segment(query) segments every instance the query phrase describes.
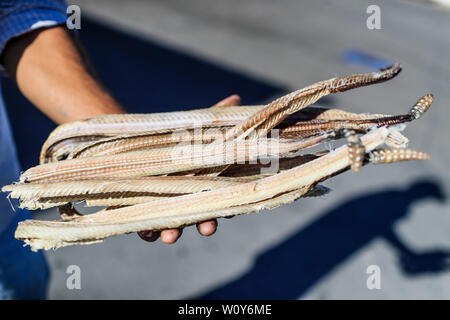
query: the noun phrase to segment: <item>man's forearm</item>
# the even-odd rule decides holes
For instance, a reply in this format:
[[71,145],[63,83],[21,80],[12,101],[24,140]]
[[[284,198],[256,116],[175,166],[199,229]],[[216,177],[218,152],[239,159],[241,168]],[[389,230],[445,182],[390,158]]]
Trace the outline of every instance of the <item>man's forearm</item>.
[[39,30],[12,40],[7,46],[2,57],[6,70],[16,82],[22,93],[37,107],[55,122],[60,123],[87,118],[103,114],[124,113],[118,104],[110,95],[96,80],[89,71],[87,65],[72,38],[63,27],[55,27],[49,29]]
[[[2,55],[2,62],[10,76],[15,80],[22,93],[37,107],[57,123],[61,123],[106,114],[115,114],[124,112],[118,104],[94,77],[93,73],[76,44],[63,26],[48,29],[35,31],[20,37],[9,42]],[[144,240],[153,241],[160,236],[162,241],[166,243],[174,243],[181,236],[181,231],[177,229],[167,229],[160,232],[144,231],[140,235]],[[197,226],[201,234],[207,236],[211,235],[217,230],[217,220],[203,222]],[[232,97],[220,103],[226,105],[240,104],[239,97]]]

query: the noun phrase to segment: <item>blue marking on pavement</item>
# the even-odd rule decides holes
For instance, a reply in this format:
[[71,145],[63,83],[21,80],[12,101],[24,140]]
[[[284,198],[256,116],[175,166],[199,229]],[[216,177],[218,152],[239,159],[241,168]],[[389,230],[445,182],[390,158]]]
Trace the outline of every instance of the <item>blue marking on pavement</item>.
[[381,58],[375,56],[359,50],[355,50],[351,49],[346,51],[342,53],[341,58],[345,63],[358,66],[362,66],[370,69],[375,71],[393,64],[391,61]]

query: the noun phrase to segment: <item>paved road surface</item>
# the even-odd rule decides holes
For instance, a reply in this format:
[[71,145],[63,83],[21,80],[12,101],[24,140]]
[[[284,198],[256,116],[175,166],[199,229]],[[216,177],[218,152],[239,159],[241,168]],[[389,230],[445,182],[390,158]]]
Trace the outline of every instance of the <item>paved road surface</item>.
[[[400,76],[388,83],[333,96],[322,102],[357,112],[403,113],[424,93],[435,93],[436,100],[428,115],[406,128],[413,147],[432,154],[431,162],[406,163],[383,167],[371,166],[356,174],[348,172],[325,183],[334,191],[321,199],[306,199],[270,212],[220,221],[218,233],[208,240],[198,235],[193,228],[188,228],[177,245],[147,244],[134,235],[116,237],[98,245],[70,247],[46,254],[53,268],[50,297],[64,299],[116,298],[125,299],[156,299],[196,297],[211,298],[372,299],[407,298],[450,298],[450,273],[446,264],[450,250],[450,209],[448,196],[450,184],[449,120],[450,82],[450,12],[402,1],[302,1],[288,0],[210,1],[204,0],[130,1],[78,1],[86,16],[151,45],[156,45],[216,68],[209,79],[206,71],[203,80],[191,80],[196,92],[193,96],[182,90],[166,94],[168,101],[198,101],[198,106],[221,99],[222,90],[205,100],[196,83],[216,83],[226,70],[232,74],[226,83],[227,90],[242,91],[245,103],[247,91],[251,102],[264,102],[277,95],[333,76],[372,70],[374,66],[392,61],[401,62],[404,68]],[[109,65],[109,78],[129,69],[128,80],[146,60],[127,61],[127,45],[96,56],[94,62],[108,64],[109,56],[124,57]],[[65,288],[67,265],[80,265],[82,274],[82,290],[71,290]],[[148,88],[144,78],[140,87],[127,88],[127,77],[120,77],[126,93],[117,86],[119,96],[133,104],[130,92],[145,98]],[[366,26],[368,4],[378,4],[381,9],[381,30],[368,30]],[[381,269],[381,290],[368,290],[366,268],[375,264]],[[158,83],[158,92],[170,86],[171,80],[194,72],[184,70],[182,64],[175,68],[174,74],[151,83]],[[160,110],[149,93],[145,105],[151,110]],[[250,90],[241,82],[243,78],[256,80],[255,89]],[[81,32],[87,34],[96,28],[89,22]],[[158,58],[149,56],[148,63],[159,64]],[[104,32],[100,41],[107,41],[109,34]],[[232,79],[240,79],[234,88]],[[105,83],[118,84],[108,78]],[[207,96],[207,84],[202,85]]]

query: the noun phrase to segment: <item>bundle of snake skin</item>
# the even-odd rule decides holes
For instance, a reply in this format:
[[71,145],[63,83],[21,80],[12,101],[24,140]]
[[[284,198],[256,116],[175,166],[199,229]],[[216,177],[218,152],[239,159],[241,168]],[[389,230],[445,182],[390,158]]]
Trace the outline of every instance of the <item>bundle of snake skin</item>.
[[[15,236],[31,246],[33,250],[99,242],[111,236],[139,231],[178,228],[208,220],[271,209],[307,196],[320,196],[329,190],[318,184],[348,169],[355,171],[368,164],[388,163],[406,160],[421,160],[430,158],[427,154],[406,148],[408,140],[401,132],[407,123],[421,117],[431,104],[434,96],[428,94],[419,99],[407,113],[401,115],[359,114],[311,105],[322,97],[358,87],[386,81],[396,76],[402,68],[396,64],[377,72],[340,77],[319,82],[281,97],[266,105],[252,106],[238,106],[218,105],[208,108],[189,111],[148,114],[107,115],[61,125],[52,132],[43,146],[39,165],[29,169],[22,174],[19,182],[3,187],[2,191],[9,192],[9,197],[20,199],[20,207],[34,210],[59,206],[61,221],[26,220],[18,225]],[[91,214],[82,214],[74,208],[73,203],[105,208]],[[341,147],[331,150],[327,146],[330,140],[347,141]]]

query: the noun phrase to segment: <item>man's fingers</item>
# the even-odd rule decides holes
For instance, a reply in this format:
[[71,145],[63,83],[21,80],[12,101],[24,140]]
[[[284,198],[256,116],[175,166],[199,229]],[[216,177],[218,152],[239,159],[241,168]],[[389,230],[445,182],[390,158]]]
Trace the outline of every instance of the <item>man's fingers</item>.
[[197,224],[197,228],[200,234],[201,234],[204,236],[209,236],[215,233],[217,228],[217,220],[209,220],[211,221],[206,221],[199,224]]
[[234,94],[220,101],[213,106],[214,107],[233,106],[237,106],[242,104],[242,102],[240,96],[236,94]]
[[[144,241],[153,242],[160,237],[162,242],[168,244],[172,244],[176,242],[182,233],[182,229],[168,229],[160,232],[154,231],[142,231],[137,233]],[[205,236],[209,236],[215,233],[217,228],[217,220],[212,220],[197,224],[197,228],[200,234]],[[220,101],[211,107],[236,106],[243,104],[239,95],[234,94]]]
[[[172,244],[176,242],[182,234],[183,229],[168,229],[161,231],[142,231],[138,232],[139,237],[144,240],[149,242],[153,242],[160,238],[162,242],[168,244]],[[199,233],[204,236],[209,236],[215,233],[217,228],[217,220],[209,220],[196,225]]]
[[167,244],[172,244],[176,242],[181,235],[182,234],[182,230],[180,229],[168,229],[161,231],[160,238],[161,236],[161,241]]
[[182,233],[182,229],[166,229],[168,230],[158,231],[142,231],[138,232],[139,237],[144,240],[148,242],[153,242],[160,238],[163,243],[170,244],[175,243]]
[[146,231],[142,231],[138,232],[139,237],[145,241],[149,242],[153,242],[157,240],[159,238],[160,234],[160,232],[158,231],[154,231],[148,230]]

